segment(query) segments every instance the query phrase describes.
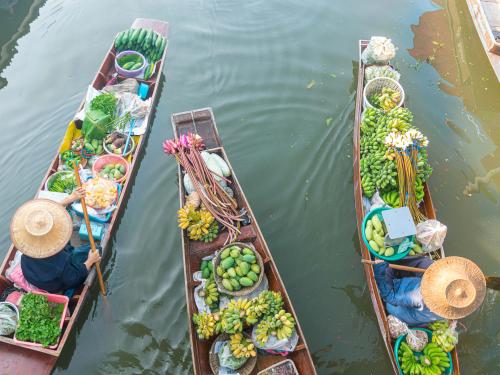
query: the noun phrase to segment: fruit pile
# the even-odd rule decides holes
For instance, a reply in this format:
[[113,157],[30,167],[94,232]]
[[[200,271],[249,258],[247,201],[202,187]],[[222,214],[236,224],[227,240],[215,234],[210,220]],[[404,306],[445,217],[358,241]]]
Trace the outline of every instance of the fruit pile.
[[133,28],[120,32],[115,39],[114,44],[117,51],[132,50],[137,51],[146,57],[149,62],[156,62],[162,57],[167,41],[163,36],[150,29],[138,28]]
[[236,245],[225,248],[220,254],[220,261],[216,269],[216,273],[221,279],[218,283],[220,282],[223,288],[229,291],[238,291],[246,287],[252,287],[258,281],[261,271],[260,267],[257,263],[257,258],[254,250],[247,247],[242,248]]
[[256,336],[257,340],[260,345],[265,345],[271,336],[275,336],[279,340],[291,337],[292,334],[295,327],[295,321],[291,314],[284,311],[285,310],[281,310],[274,315],[268,316],[259,323],[256,328]]
[[450,361],[446,352],[435,343],[430,343],[425,346],[422,353],[414,353],[410,347],[404,342],[402,342],[398,353],[401,369],[404,375],[439,375],[444,373],[450,366]]
[[458,336],[455,330],[451,328],[447,319],[442,321],[437,321],[430,324],[428,328],[433,331],[432,338],[432,342],[436,344],[441,347],[444,351],[448,352],[452,351],[458,342]]
[[123,178],[126,172],[126,168],[123,164],[119,163],[108,163],[98,172],[99,176],[113,181],[117,181]]
[[235,334],[243,332],[246,327],[250,327],[261,322],[268,322],[261,327],[261,332],[264,332],[264,326],[269,327],[265,334],[278,336],[281,338],[287,338],[292,335],[295,325],[295,321],[292,316],[283,309],[284,302],[280,293],[272,291],[263,291],[256,297],[252,299],[232,299],[221,311],[214,313],[202,313],[193,315],[193,322],[197,329],[199,339],[207,339],[219,333]]
[[[402,206],[397,195],[391,192],[399,191],[395,151],[388,148],[385,142],[388,135],[396,132],[404,134],[415,128],[412,126],[413,114],[406,108],[395,108],[386,112],[376,108],[367,108],[363,114],[361,126],[360,149],[361,158],[360,163],[361,182],[364,194],[369,198],[378,190],[386,203],[394,207]],[[417,198],[423,199],[423,184],[433,171],[427,160],[427,151],[423,147],[418,150],[417,165],[417,177],[415,181],[417,194]]]
[[188,203],[178,210],[178,219],[179,227],[186,230],[190,239],[199,241],[210,242],[214,240],[217,236],[219,228],[217,223],[211,213],[203,207],[199,209],[192,203]]
[[144,60],[140,55],[136,54],[128,54],[117,59],[118,65],[123,69],[129,71],[134,71],[139,69],[145,64]]
[[398,105],[401,99],[401,93],[389,87],[382,87],[382,90],[374,93],[367,99],[373,107],[381,109],[385,111],[389,111],[394,108]]
[[380,255],[388,257],[395,255],[395,249],[392,247],[385,247],[384,240],[387,233],[385,226],[381,221],[376,213],[371,219],[367,221],[365,228],[365,236],[369,243],[370,247]]

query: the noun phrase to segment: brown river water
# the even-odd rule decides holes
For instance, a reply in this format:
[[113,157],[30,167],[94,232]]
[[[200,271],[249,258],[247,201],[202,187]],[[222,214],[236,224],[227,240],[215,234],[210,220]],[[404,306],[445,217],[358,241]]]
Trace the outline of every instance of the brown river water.
[[[498,274],[500,263],[500,87],[487,60],[464,1],[438,0],[279,1],[247,0],[123,1],[0,0],[0,229],[0,247],[5,254],[10,243],[7,227],[16,207],[33,196],[84,93],[117,31],[128,28],[135,17],[160,18],[171,22],[171,38],[158,109],[136,179],[113,242],[113,254],[103,269],[113,318],[105,318],[97,287],[93,290],[54,374],[192,374],[180,241],[175,214],[178,207],[176,164],[162,153],[161,142],[171,136],[170,113],[209,106],[214,109],[222,140],[273,254],[301,322],[319,374],[390,374],[389,362],[377,324],[361,266],[355,222],[352,173],[352,140],[358,40],[375,35],[390,36],[400,49],[394,63],[400,70],[409,108],[414,112],[416,125],[430,138],[430,157],[434,171],[430,184],[439,219],[448,225],[446,253],[472,258],[488,274]],[[459,350],[462,374],[499,374],[500,364],[500,312],[497,294],[490,292],[480,310],[463,321]]]

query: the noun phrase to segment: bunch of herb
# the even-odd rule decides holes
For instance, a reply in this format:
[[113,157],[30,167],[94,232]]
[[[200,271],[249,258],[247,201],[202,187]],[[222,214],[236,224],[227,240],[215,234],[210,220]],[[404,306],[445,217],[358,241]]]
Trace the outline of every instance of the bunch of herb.
[[46,296],[30,293],[22,297],[21,304],[19,324],[16,330],[16,339],[24,341],[40,343],[45,347],[56,344],[61,332],[60,325],[61,316],[64,308],[64,304],[59,304],[49,303]]
[[[111,120],[111,124],[114,120],[116,115],[117,109],[117,99],[114,94],[110,93],[103,93],[93,98],[90,104],[90,110],[98,110],[109,116]],[[106,129],[109,131],[112,129]]]

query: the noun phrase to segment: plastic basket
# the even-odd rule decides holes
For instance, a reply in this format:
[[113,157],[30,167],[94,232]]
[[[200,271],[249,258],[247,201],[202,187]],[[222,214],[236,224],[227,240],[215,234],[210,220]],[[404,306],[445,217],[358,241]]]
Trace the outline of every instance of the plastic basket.
[[277,363],[262,370],[257,373],[257,375],[265,375],[282,374],[299,375],[299,373],[293,361],[289,359],[285,360]]
[[401,97],[397,107],[401,107],[405,100],[405,93],[403,87],[396,80],[386,77],[380,77],[369,81],[365,86],[363,92],[363,104],[365,108],[373,108],[373,105],[369,104],[368,97],[375,92],[381,91],[383,87],[388,87],[400,93]]
[[[145,68],[147,65],[147,61],[145,57],[140,53],[136,51],[128,50],[127,51],[123,51],[116,55],[115,62],[115,68],[118,74],[123,77],[130,78],[134,78],[140,76],[144,73]],[[128,55],[137,55],[141,57],[143,62],[142,66],[139,68],[135,70],[126,70],[121,67],[118,63],[118,60],[122,57],[124,57]]]
[[[406,334],[398,338],[395,343],[394,348],[394,352],[399,372],[400,375],[404,375],[400,366],[400,363],[398,353],[401,342],[406,338]],[[450,353],[447,353],[448,358],[450,363],[450,367],[443,373],[446,375],[451,375],[453,372],[453,365],[452,358]],[[432,336],[432,331],[429,330],[424,328],[412,328],[412,330],[419,330],[423,331],[427,333],[429,342],[431,342]],[[422,354],[423,353],[419,352],[413,352],[418,356]]]
[[[69,301],[68,297],[64,295],[44,293],[42,292],[32,292],[30,293],[46,296],[48,301],[54,303],[60,304],[64,304],[64,308],[62,312],[60,323],[60,327],[62,331],[64,324],[64,319],[67,313]],[[38,343],[24,341],[16,339],[16,337],[14,334],[14,342],[27,346],[38,347],[43,347],[43,345]],[[57,341],[55,345],[48,346],[49,349],[56,349],[59,344],[60,336]],[[22,299],[21,302],[22,304]]]
[[[410,247],[402,253],[395,252],[395,254],[391,256],[384,256],[379,254],[370,246],[369,242],[366,237],[365,232],[367,221],[371,219],[376,214],[382,223],[383,222],[382,211],[388,210],[391,208],[384,207],[380,207],[374,209],[367,214],[363,220],[362,227],[362,237],[365,244],[368,249],[375,257],[388,261],[394,261],[399,260],[405,257],[411,251]],[[413,242],[414,236],[408,236],[407,238]]]
[[[115,153],[107,147],[106,143],[106,139],[103,140],[103,145],[104,151],[108,154],[112,155],[116,155],[126,157],[132,153],[135,150],[136,144],[134,139],[132,135],[130,138],[130,143],[128,152],[127,152],[123,155],[119,155]],[[128,136],[128,135],[124,133],[120,133],[123,134],[125,136],[125,140]]]
[[[57,176],[60,175],[74,175],[74,172],[70,171],[58,171],[48,177],[45,183],[45,185],[44,190],[49,191],[50,191],[49,188],[51,187],[52,183]],[[75,182],[75,190],[76,188],[76,180]]]

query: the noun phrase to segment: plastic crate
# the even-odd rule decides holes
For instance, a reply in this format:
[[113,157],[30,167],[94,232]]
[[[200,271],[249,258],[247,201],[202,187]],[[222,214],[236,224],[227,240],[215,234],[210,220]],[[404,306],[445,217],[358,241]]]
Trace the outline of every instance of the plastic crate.
[[285,360],[277,363],[265,369],[258,372],[257,375],[299,375],[299,373],[293,361],[289,359]]

